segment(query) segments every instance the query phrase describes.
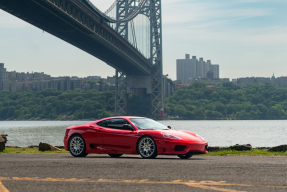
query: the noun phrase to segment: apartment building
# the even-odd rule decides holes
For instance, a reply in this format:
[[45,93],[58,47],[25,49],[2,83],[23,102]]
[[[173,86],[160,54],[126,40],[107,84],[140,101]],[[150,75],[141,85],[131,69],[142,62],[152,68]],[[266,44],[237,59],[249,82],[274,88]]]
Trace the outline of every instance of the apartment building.
[[211,60],[207,60],[206,63],[203,58],[199,58],[199,60],[196,59],[196,56],[192,56],[192,58],[191,59],[189,54],[186,54],[185,59],[177,59],[176,63],[177,81],[178,82],[182,84],[187,84],[192,80],[196,78],[207,78],[207,73],[211,70],[214,75],[214,79],[219,79],[219,66],[218,64],[212,65]]

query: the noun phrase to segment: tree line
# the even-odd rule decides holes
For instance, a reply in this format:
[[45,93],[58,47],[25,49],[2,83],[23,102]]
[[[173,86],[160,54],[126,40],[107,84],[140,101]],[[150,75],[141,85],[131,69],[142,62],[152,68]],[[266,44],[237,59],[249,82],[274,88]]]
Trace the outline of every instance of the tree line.
[[[213,87],[207,87],[206,83],[197,82],[190,86],[184,86],[177,88],[173,95],[165,99],[165,114],[171,119],[204,120],[235,119],[242,120],[287,119],[287,88],[284,88],[272,85],[260,84],[250,84],[246,89],[229,82],[220,83]],[[52,89],[46,89],[38,92],[34,91],[20,92],[11,94],[7,91],[0,92],[0,120],[35,120],[39,119],[56,120],[69,120],[92,119],[97,119],[114,115],[114,91],[99,92],[95,90],[84,91],[80,89],[63,92]],[[128,109],[129,115],[146,116],[151,112],[149,103],[151,97],[139,98],[130,95]]]
[[0,120],[21,120],[38,119],[61,120],[65,119],[69,120],[88,119],[97,119],[113,115],[114,107],[114,91],[99,92],[94,89],[88,91],[84,91],[80,89],[75,89],[77,90],[63,92],[57,91],[53,89],[46,89],[38,92],[35,91],[19,92],[11,94],[7,91],[2,91],[0,94]]
[[219,83],[214,87],[207,87],[206,83],[197,82],[190,86],[179,87],[172,96],[165,100],[165,111],[169,116],[177,118],[193,120],[212,120],[225,119],[248,120],[283,119],[287,119],[287,88],[284,88],[272,85],[264,84],[251,84],[244,88],[241,87],[230,82]]

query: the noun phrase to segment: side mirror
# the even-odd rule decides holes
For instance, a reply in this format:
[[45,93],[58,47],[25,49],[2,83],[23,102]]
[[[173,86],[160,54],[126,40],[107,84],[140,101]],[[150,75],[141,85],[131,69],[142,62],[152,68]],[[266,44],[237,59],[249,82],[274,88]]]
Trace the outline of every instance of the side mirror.
[[122,128],[125,130],[129,130],[133,131],[134,129],[128,124],[123,124]]
[[167,126],[167,128],[171,129],[171,126]]

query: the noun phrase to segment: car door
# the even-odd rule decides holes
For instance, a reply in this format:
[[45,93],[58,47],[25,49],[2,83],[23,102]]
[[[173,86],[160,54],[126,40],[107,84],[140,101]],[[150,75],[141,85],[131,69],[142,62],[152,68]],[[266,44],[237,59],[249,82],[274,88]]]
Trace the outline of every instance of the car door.
[[103,143],[102,136],[103,129],[102,127],[97,125],[98,124],[90,124],[89,127],[86,132],[84,136],[86,140],[87,145],[89,145],[86,147],[91,149],[98,150],[102,150]]
[[113,150],[119,152],[129,152],[133,151],[133,147],[135,139],[135,136],[136,132],[131,130],[125,130],[127,129],[122,126],[124,125],[128,125],[132,127],[128,121],[124,119],[120,118],[115,118],[117,119],[111,119],[107,120],[107,125],[102,132],[101,136],[104,144],[107,149]]

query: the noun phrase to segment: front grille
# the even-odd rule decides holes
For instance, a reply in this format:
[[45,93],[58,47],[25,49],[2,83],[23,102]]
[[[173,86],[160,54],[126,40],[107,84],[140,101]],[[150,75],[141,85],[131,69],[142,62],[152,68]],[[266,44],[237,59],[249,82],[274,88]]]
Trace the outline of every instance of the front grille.
[[182,151],[187,147],[184,145],[175,145],[174,150],[175,151]]

